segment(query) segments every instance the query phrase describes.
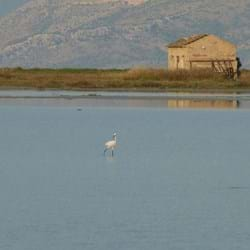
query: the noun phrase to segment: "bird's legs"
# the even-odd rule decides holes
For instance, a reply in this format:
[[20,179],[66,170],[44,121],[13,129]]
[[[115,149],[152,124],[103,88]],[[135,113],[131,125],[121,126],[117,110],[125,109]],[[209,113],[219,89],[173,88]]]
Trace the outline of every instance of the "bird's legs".
[[104,157],[106,153],[106,152],[108,149],[106,147],[104,151]]
[[[111,155],[113,158],[114,154],[114,148],[111,148]],[[104,156],[105,156],[107,151],[108,151],[109,148],[105,148],[104,152]]]

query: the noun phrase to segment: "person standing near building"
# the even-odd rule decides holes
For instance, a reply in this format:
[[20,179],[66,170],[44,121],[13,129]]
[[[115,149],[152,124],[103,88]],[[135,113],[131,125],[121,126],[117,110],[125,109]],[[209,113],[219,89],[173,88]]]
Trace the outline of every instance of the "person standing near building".
[[239,57],[236,57],[237,67],[236,75],[237,79],[236,77],[237,80],[240,76],[241,72],[240,73],[240,69],[242,65],[242,64]]

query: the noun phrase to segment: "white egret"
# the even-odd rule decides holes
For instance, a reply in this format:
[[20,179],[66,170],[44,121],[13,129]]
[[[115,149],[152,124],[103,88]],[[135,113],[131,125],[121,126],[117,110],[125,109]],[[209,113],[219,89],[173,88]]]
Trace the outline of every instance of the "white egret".
[[107,150],[111,149],[112,155],[113,157],[114,153],[114,148],[116,147],[117,143],[116,137],[116,133],[114,133],[112,139],[112,140],[106,142],[105,145],[104,156]]

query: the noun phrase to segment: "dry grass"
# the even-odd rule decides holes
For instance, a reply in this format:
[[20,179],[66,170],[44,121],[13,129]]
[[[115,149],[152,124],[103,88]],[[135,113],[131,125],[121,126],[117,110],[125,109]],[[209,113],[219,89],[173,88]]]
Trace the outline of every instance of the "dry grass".
[[162,80],[173,81],[177,81],[198,80],[202,80],[206,79],[207,80],[211,80],[224,81],[225,77],[222,75],[214,72],[208,69],[198,70],[194,70],[190,71],[186,70],[171,71],[164,69],[158,69],[136,68],[128,71],[125,76],[125,79],[136,80],[159,80],[164,81]]
[[246,87],[246,88],[250,87],[250,70],[242,70],[239,81],[238,80],[238,85],[240,85],[242,87]]
[[148,89],[152,88],[159,89],[173,88],[178,89],[221,89],[250,88],[250,71],[246,70],[243,70],[240,78],[238,81],[228,80],[224,75],[212,72],[211,70],[198,70],[188,71],[184,70],[180,71],[170,71],[163,69],[137,68],[126,70],[118,70],[114,69],[106,70],[84,69],[26,69],[16,68],[14,69],[0,69],[0,87],[5,88],[23,88],[46,89],[102,89],[117,88],[130,89],[135,88]]

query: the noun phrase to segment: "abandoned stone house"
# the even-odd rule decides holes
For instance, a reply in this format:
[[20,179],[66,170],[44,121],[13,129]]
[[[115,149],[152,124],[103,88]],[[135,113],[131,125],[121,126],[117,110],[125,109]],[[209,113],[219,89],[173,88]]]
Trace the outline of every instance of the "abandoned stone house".
[[194,35],[186,38],[182,38],[168,45],[168,68],[171,70],[185,69],[188,70],[196,68],[210,68],[217,72],[223,72],[227,73],[231,77],[233,77],[237,71],[237,50],[235,45],[230,42],[211,34],[201,34],[199,35]]

